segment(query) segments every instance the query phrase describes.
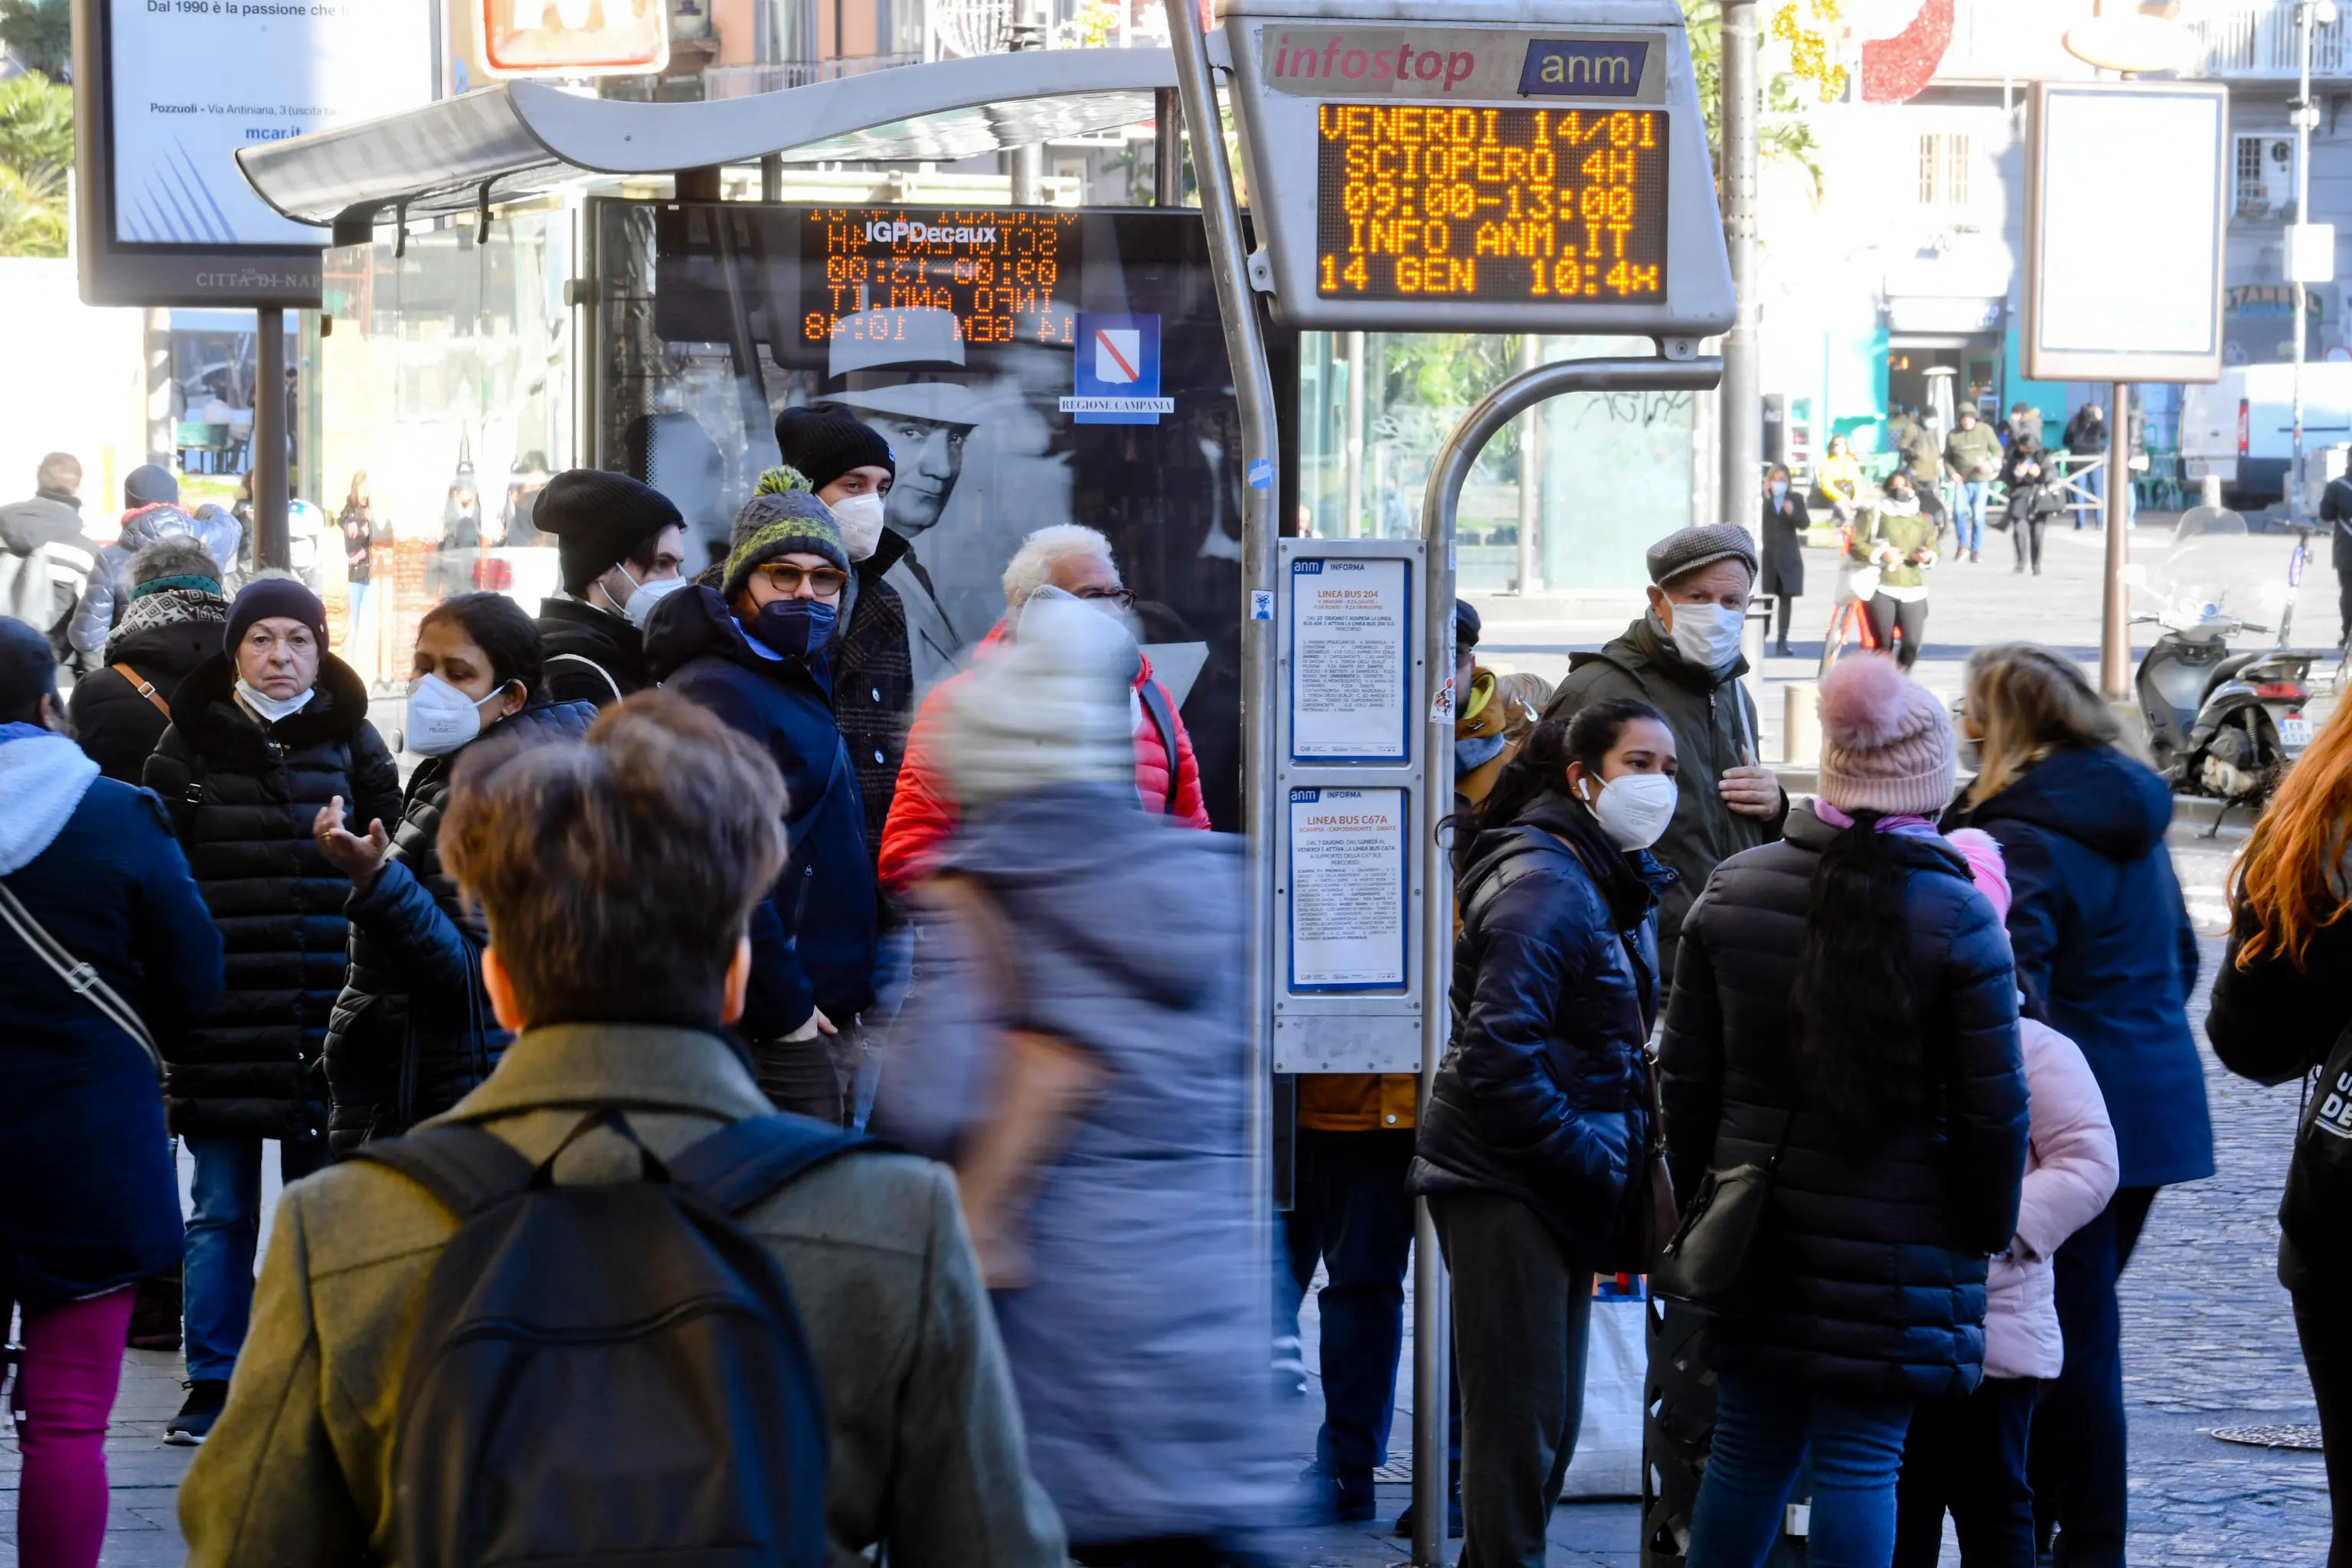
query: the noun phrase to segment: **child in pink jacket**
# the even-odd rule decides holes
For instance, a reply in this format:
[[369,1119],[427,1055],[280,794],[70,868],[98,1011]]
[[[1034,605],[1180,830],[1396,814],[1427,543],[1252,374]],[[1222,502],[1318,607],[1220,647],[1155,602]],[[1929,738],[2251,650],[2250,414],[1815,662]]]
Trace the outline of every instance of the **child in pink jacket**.
[[[2024,1470],[2031,1418],[2042,1382],[2057,1377],[2063,1360],[2052,1258],[2061,1243],[2102,1211],[2117,1185],[2119,1171],[2114,1131],[2096,1080],[2077,1046],[2046,1025],[2021,1016],[2022,1055],[2029,1088],[2030,1146],[2016,1234],[2010,1249],[1990,1261],[1983,1383],[1969,1399],[1920,1404],[1913,1415],[1900,1474],[1895,1568],[1934,1568],[1939,1558],[1944,1511],[1953,1514],[1964,1568],[2032,1568],[2036,1561],[2032,1499]],[[2005,922],[2011,899],[1999,845],[1982,830],[1958,829],[1948,837],[1969,860],[1973,879]]]

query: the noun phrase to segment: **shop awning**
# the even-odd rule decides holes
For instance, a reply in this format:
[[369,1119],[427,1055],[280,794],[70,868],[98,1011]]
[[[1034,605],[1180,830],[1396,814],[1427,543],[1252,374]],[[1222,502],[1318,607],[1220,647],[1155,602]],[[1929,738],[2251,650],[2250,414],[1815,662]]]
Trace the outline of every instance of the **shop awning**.
[[1166,48],[1031,50],[907,66],[761,95],[698,102],[646,103],[589,97],[531,79],[509,81],[404,112],[238,151],[238,163],[247,181],[268,204],[290,219],[328,226],[339,219],[370,221],[403,207],[412,216],[453,213],[526,197],[585,175],[651,175],[779,155],[791,163],[956,161],[1000,150],[1095,133],[1152,119],[1155,91],[1176,86],[1171,54]]

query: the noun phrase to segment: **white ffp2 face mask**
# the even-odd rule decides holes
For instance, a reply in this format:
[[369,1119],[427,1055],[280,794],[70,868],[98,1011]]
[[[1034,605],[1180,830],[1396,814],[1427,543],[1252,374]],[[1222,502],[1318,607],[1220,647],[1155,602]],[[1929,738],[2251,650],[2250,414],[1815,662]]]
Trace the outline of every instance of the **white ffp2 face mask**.
[[1686,661],[1710,670],[1725,668],[1739,656],[1746,616],[1744,611],[1727,608],[1719,605],[1675,603],[1671,605],[1673,619],[1669,633],[1673,642]]
[[1605,781],[1596,794],[1588,778],[1580,793],[1607,837],[1622,850],[1646,849],[1656,842],[1674,816],[1679,791],[1675,777],[1662,773],[1629,773]]
[[840,499],[827,508],[842,536],[845,553],[852,562],[870,559],[877,547],[885,519],[885,500],[881,495],[869,491]]
[[274,725],[307,707],[315,694],[315,685],[289,699],[277,699],[261,688],[253,685],[240,676],[235,683],[236,691],[247,706],[266,721]]
[[436,674],[427,674],[410,683],[406,723],[408,750],[427,758],[451,753],[481,733],[480,705],[499,696],[502,687],[478,700],[467,698],[464,692]]
[[631,575],[633,593],[623,608],[623,616],[634,626],[644,629],[659,603],[670,594],[688,586],[688,581],[682,577],[652,580],[638,584]]

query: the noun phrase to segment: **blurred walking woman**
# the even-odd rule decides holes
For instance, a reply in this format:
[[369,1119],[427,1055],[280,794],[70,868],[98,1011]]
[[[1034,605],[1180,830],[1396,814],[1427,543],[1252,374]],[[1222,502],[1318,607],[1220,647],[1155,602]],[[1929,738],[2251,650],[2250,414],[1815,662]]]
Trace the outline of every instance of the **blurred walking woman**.
[[1790,469],[1775,464],[1767,476],[1761,510],[1762,572],[1756,591],[1775,595],[1778,602],[1776,655],[1789,657],[1788,636],[1795,600],[1804,592],[1802,545],[1811,522],[1808,508],[1791,485]]
[[1877,585],[1864,606],[1876,647],[1883,651],[1896,650],[1895,634],[1900,630],[1899,667],[1908,672],[1918,658],[1928,612],[1927,574],[1938,562],[1937,521],[1922,512],[1911,475],[1899,468],[1887,479],[1883,495],[1851,541],[1847,552],[1854,562],[1878,572]]
[[1674,875],[1649,853],[1675,809],[1675,740],[1663,714],[1637,700],[1613,700],[1536,725],[1478,808],[1457,891],[1463,921],[1451,988],[1456,1031],[1422,1120],[1408,1187],[1429,1200],[1454,1285],[1461,1408],[1465,1563],[1542,1568],[1547,1530],[1578,1436],[1593,1272],[1641,1266],[1623,1257],[1632,1174],[1649,1135],[1644,1048],[1658,1004],[1655,900]]
[[2347,1036],[2352,1026],[2352,706],[2340,706],[2288,775],[2252,837],[2231,889],[2232,929],[2206,1026],[2214,1051],[2232,1073],[2274,1085],[2319,1070],[2284,1177],[2278,1275],[2290,1295],[2318,1411],[2333,1510],[2334,1540],[2327,1568],[2352,1568],[2352,1351],[2342,1342],[2345,1325],[2352,1321],[2352,1264],[2346,1261],[2345,1239],[2352,1225],[2352,1054]]
[[1811,1561],[1823,1568],[1885,1568],[1893,1555],[1898,1465],[1915,1403],[1967,1395],[1982,1376],[1989,1253],[2009,1247],[2017,1219],[2029,1131],[2013,970],[1997,916],[1931,818],[1953,787],[1956,742],[1940,702],[1879,657],[1842,661],[1822,683],[1822,797],[1790,814],[1784,838],[1723,861],[1686,921],[1660,1059],[1668,1152],[1676,1191],[1687,1205],[1709,1168],[1770,1165],[1762,1245],[1751,1249],[1740,1300],[1719,1318],[1713,1354],[1720,1404],[1712,1450],[1694,1514],[1688,1560],[1709,1568],[1757,1568],[1771,1552],[1801,1461],[1811,1457]]
[[[64,707],[54,685],[54,657],[45,635],[20,621],[0,616],[0,1324],[12,1300],[22,1309],[24,1357],[17,1387],[22,1468],[14,1535],[21,1568],[89,1568],[98,1562],[109,1503],[104,1437],[116,1394],[135,1280],[167,1270],[181,1254],[180,1217],[154,1057],[109,1010],[117,1004],[164,1037],[208,1011],[222,988],[221,942],[155,797],[109,778],[64,733]],[[71,984],[57,969],[86,964],[98,984]]]
[[337,1155],[372,1138],[394,1136],[453,1105],[489,1074],[509,1038],[496,1025],[480,982],[480,953],[488,938],[478,911],[467,906],[440,861],[437,836],[457,753],[488,735],[518,746],[583,736],[597,713],[590,702],[551,704],[542,696],[540,636],[533,618],[505,596],[483,591],[446,600],[426,613],[419,626],[405,719],[408,749],[425,759],[410,778],[396,824],[349,822],[340,795],[319,812],[313,828],[321,851],[353,884],[344,910],[352,927],[349,974],[334,1009],[324,1053],[331,1097],[329,1139]]

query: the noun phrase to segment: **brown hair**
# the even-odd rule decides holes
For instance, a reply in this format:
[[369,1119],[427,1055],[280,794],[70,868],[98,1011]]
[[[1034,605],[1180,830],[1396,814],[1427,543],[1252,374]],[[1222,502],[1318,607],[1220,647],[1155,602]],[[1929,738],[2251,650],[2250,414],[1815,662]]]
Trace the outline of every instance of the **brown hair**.
[[2283,956],[2302,971],[2315,932],[2343,918],[2347,907],[2344,858],[2352,828],[2352,704],[2340,704],[2284,779],[2256,826],[2231,881],[2230,899],[2233,926],[2247,931],[2235,958],[2241,970],[2265,956]]
[[1981,767],[1966,797],[1970,805],[1979,805],[2001,792],[2056,750],[2067,747],[2087,748],[2115,744],[2120,733],[2116,717],[2072,661],[2037,644],[2013,643],[1981,647],[1970,654],[1966,664],[1965,716],[1979,736]]
[[1515,744],[1535,725],[1552,699],[1554,686],[1538,676],[1528,672],[1496,673],[1494,700],[1503,703],[1504,737]]
[[83,470],[79,459],[69,453],[51,452],[42,458],[37,473],[37,489],[65,493],[77,493],[83,477]]
[[601,714],[583,742],[469,747],[457,765],[438,842],[444,862],[467,897],[480,906],[522,1012],[534,1027],[563,1023],[636,1023],[711,1027],[719,1022],[726,972],[753,910],[784,864],[784,789],[777,768],[762,750],[685,699],[656,690],[635,694]]

